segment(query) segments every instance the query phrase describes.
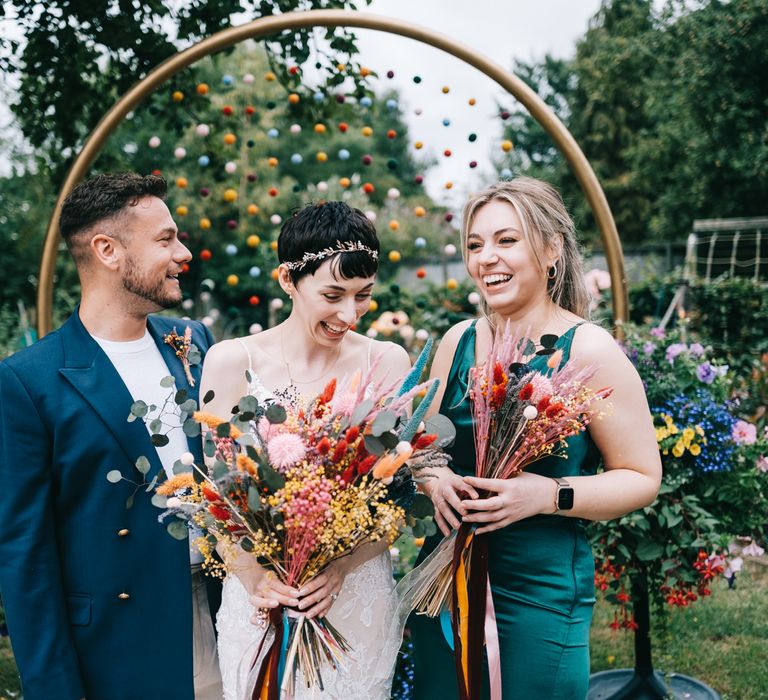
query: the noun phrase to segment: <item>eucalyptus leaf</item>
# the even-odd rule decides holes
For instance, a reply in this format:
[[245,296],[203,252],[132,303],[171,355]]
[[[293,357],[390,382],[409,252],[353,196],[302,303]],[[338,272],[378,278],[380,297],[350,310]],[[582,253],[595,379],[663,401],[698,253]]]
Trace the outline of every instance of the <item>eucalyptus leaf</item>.
[[239,542],[240,547],[246,552],[254,552],[254,545],[252,541],[247,537],[243,537]]
[[169,388],[174,386],[175,380],[173,376],[164,376],[160,382],[160,386],[164,388]]
[[411,511],[414,517],[419,518],[426,518],[434,515],[435,510],[431,499],[424,494],[420,493],[416,493],[413,498],[413,503],[411,507]]
[[254,446],[256,443],[256,438],[252,434],[248,433],[244,433],[237,438],[236,442],[242,446]]
[[151,436],[151,441],[154,447],[162,447],[169,444],[169,439],[166,435],[157,433]]
[[148,411],[148,407],[146,403],[142,400],[138,400],[133,403],[130,408],[130,413],[135,416],[141,418],[145,416]]
[[217,461],[214,466],[212,470],[212,476],[214,480],[218,480],[226,476],[229,471],[228,466],[225,462]]
[[230,436],[231,431],[231,427],[230,423],[226,422],[222,422],[217,426],[215,431],[218,438],[225,438]]
[[135,463],[136,469],[142,474],[146,475],[149,471],[151,466],[149,460],[146,456],[142,455],[143,456],[138,457]]
[[247,499],[249,511],[256,512],[261,510],[261,501],[260,496],[258,490],[255,486],[249,486]]
[[149,424],[149,429],[151,433],[158,433],[162,430],[163,424],[162,420],[158,418],[152,420]]
[[186,524],[181,519],[173,519],[167,526],[168,533],[177,540],[183,540],[187,538],[188,532]]
[[192,466],[183,464],[180,460],[176,460],[173,465],[172,470],[174,475],[192,472]]
[[187,400],[188,396],[187,390],[183,388],[178,390],[175,394],[174,398],[174,402],[179,405],[183,403]]
[[382,411],[375,418],[371,426],[371,432],[373,436],[378,437],[384,433],[393,430],[396,424],[396,417],[392,412]]
[[127,422],[134,422],[136,419],[137,421],[137,416],[132,413],[127,417]]
[[365,447],[368,452],[374,455],[380,456],[387,450],[380,439],[371,435],[364,435],[364,441]]
[[445,447],[451,445],[455,439],[456,435],[456,430],[452,422],[445,416],[441,414],[436,414],[425,421],[426,431],[427,434],[437,434],[436,444],[440,447]]
[[153,478],[147,485],[145,492],[149,493],[150,492],[154,489],[157,484],[158,480],[158,475],[155,475]]
[[353,425],[359,424],[364,420],[374,407],[374,402],[369,399],[365,399],[355,408],[350,417],[350,423]]
[[151,498],[150,501],[153,506],[164,509],[167,507],[167,500],[168,500],[167,496],[155,493]]
[[412,527],[412,533],[414,538],[420,538],[426,536],[426,528],[425,523],[421,520],[417,520]]
[[187,355],[187,360],[190,366],[194,366],[199,365],[202,360],[202,355],[200,351],[196,345],[192,344]]
[[199,423],[192,418],[187,418],[184,422],[182,426],[182,430],[186,436],[191,438],[195,438],[199,436],[201,432],[201,428]]
[[257,410],[259,405],[257,399],[253,396],[249,395],[241,398],[238,403],[238,407],[241,412],[248,412],[255,413]]
[[270,424],[280,424],[284,423],[287,417],[287,414],[283,406],[273,402],[266,410],[265,415]]
[[215,444],[212,439],[206,437],[204,441],[203,448],[204,455],[209,458],[213,458],[216,452],[216,448]]
[[119,470],[115,469],[109,471],[106,476],[107,480],[111,483],[116,483],[120,482],[123,478],[122,474]]
[[193,399],[188,398],[180,405],[180,409],[186,413],[190,414],[197,410],[197,402]]
[[259,467],[259,474],[264,484],[271,493],[283,487],[285,483],[285,478],[268,464],[261,464]]
[[132,494],[127,497],[125,504],[126,509],[130,510],[133,507],[135,499],[135,494]]
[[400,441],[399,436],[392,432],[385,432],[380,435],[379,439],[386,449],[394,449]]

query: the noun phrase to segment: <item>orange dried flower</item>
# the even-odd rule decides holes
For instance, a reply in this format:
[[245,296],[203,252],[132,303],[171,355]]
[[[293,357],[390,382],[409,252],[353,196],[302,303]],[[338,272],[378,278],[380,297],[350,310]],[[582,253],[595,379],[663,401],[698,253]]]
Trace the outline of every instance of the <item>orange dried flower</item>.
[[157,494],[165,496],[170,496],[179,490],[193,487],[195,483],[192,473],[184,473],[182,474],[175,475],[164,482],[155,490]]

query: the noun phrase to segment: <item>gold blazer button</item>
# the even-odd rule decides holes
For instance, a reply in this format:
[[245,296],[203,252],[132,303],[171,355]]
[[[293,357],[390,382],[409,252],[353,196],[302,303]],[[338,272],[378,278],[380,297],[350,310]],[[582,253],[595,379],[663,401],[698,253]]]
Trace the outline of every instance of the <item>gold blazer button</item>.
[[127,593],[123,592],[117,595],[117,597],[121,600],[126,600],[130,598],[130,595]]
[[117,535],[121,537],[127,536],[130,532],[130,530],[128,529],[125,528],[118,530]]

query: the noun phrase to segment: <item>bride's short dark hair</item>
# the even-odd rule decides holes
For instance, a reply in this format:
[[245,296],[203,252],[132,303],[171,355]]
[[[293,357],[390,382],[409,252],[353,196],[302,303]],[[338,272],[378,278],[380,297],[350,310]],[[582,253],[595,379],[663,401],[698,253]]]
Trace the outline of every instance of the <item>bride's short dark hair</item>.
[[[290,270],[291,279],[295,285],[303,276],[314,274],[327,259],[332,259],[332,273],[348,280],[357,277],[367,278],[377,274],[379,243],[374,225],[363,212],[340,201],[328,201],[309,204],[296,212],[284,222],[278,240],[278,257],[281,263],[294,264]],[[360,250],[329,253],[314,259],[310,254],[343,247],[349,244],[360,245]]]

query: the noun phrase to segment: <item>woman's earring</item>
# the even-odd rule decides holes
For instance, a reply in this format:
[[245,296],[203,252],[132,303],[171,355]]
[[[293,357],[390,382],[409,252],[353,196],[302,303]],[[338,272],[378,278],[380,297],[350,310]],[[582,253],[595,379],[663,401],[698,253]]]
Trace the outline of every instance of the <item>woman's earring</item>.
[[547,278],[551,280],[555,279],[557,275],[557,270],[556,263],[552,263],[554,264],[547,270]]

